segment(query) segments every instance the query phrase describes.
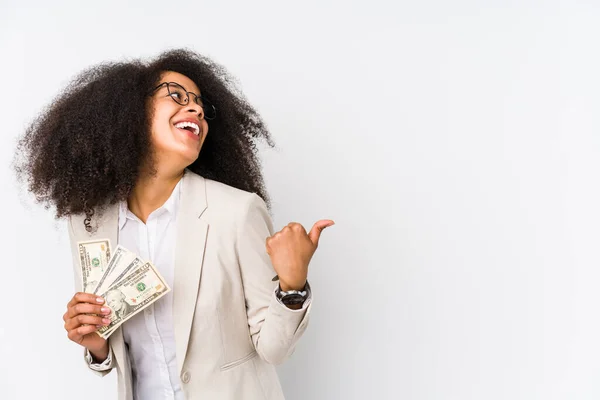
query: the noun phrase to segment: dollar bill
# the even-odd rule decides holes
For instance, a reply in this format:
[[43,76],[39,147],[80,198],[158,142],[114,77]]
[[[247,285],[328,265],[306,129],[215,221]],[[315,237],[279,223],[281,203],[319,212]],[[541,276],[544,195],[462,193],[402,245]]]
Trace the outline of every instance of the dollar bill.
[[[114,269],[108,272],[111,275],[103,283],[104,288],[97,291],[102,294],[105,291],[113,285],[125,278],[131,271],[136,269],[140,266],[144,264],[144,261],[133,253],[123,248],[123,250],[127,251],[129,254],[123,257],[123,261],[114,266]],[[119,325],[118,325],[103,333],[107,339],[112,333]],[[127,262],[132,258],[129,257],[133,257],[133,260],[128,264],[130,265],[125,266]],[[118,247],[115,251],[113,257],[117,256]],[[95,291],[94,294],[98,294]]]
[[109,261],[111,257],[111,249],[109,239],[100,239],[98,240],[78,242],[80,268],[82,272],[82,291],[88,293],[92,293],[95,288],[104,275],[108,267]]
[[121,280],[117,282],[101,295],[106,301],[106,303],[111,309],[110,317],[111,321],[109,325],[102,327],[95,332],[105,339],[106,339],[123,323],[162,297],[171,290],[153,265],[149,262],[146,262],[129,271]]
[[111,258],[104,274],[99,280],[92,293],[97,294],[104,292],[117,281],[117,278],[122,277],[122,273],[128,269],[128,268],[136,258],[135,254],[120,245],[118,245]]

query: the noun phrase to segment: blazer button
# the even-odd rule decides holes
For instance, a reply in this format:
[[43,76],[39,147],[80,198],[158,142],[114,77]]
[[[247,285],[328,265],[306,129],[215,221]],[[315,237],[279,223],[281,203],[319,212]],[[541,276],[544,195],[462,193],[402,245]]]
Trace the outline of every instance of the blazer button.
[[183,373],[182,378],[182,382],[187,384],[188,383],[189,383],[191,375],[189,375],[191,374],[187,371]]

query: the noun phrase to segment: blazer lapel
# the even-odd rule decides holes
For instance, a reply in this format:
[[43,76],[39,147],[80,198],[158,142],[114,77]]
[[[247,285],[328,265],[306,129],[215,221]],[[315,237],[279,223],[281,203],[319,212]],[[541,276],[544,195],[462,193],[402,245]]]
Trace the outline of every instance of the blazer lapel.
[[208,230],[208,224],[199,218],[207,207],[205,182],[204,178],[186,170],[182,183],[180,201],[177,218],[177,226],[175,256],[175,273],[173,287],[173,309],[176,355],[179,371],[181,373],[186,355],[197,299],[205,247]]

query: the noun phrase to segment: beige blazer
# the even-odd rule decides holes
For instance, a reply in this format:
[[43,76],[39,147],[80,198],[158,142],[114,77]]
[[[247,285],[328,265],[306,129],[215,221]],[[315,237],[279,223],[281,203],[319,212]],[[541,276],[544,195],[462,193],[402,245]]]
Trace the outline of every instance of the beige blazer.
[[[291,355],[298,340],[305,330],[309,319],[310,304],[306,310],[291,310],[279,303],[273,295],[276,283],[271,282],[275,272],[265,249],[265,239],[273,233],[272,223],[263,200],[256,195],[202,177],[187,170],[183,177],[177,223],[173,308],[177,363],[186,399],[249,400],[272,400],[284,398],[274,365],[282,362]],[[118,242],[118,205],[110,206],[101,216],[94,216],[96,232],[86,232],[82,216],[72,216],[68,222],[71,244],[76,291],[81,291],[82,281],[78,260],[77,241],[108,237],[114,250]],[[118,400],[132,400],[131,365],[120,327],[108,338],[112,356],[111,368],[118,372]],[[103,376],[110,371],[96,372]]]

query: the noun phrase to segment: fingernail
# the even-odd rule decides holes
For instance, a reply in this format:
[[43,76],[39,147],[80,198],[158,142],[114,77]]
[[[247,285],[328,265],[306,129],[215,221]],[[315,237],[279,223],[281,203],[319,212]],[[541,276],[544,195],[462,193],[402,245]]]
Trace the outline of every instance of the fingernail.
[[100,297],[99,297],[95,300],[99,303],[103,303],[104,301],[104,299]]
[[104,324],[109,324],[111,322],[110,319],[106,318],[103,318],[102,321]]
[[107,307],[102,307],[101,310],[102,313],[106,313],[106,314],[110,312],[110,309]]
[[95,326],[99,329],[103,327],[103,325],[97,325]]

